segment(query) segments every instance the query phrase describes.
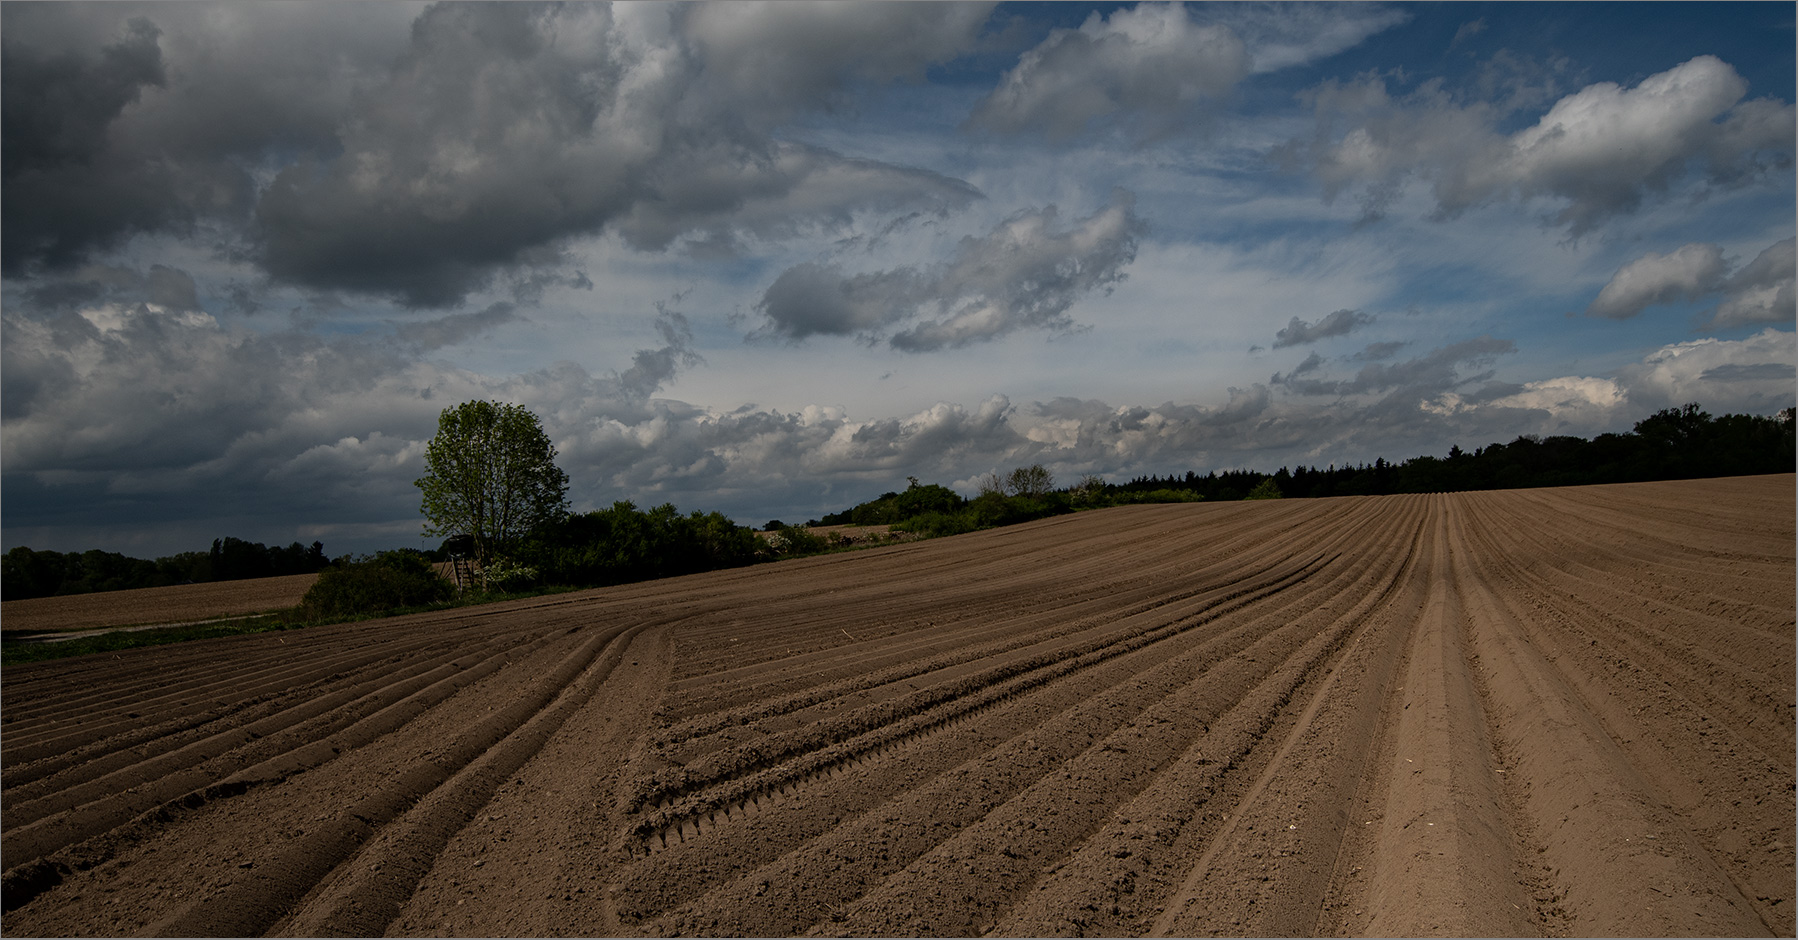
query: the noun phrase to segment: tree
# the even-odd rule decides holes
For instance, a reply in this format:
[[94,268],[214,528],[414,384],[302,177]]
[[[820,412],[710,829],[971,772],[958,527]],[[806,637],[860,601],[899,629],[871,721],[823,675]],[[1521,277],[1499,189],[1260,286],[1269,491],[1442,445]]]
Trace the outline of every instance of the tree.
[[1264,479],[1249,492],[1245,499],[1250,500],[1277,499],[1284,498],[1274,478],[1270,476]]
[[1012,470],[1005,480],[1005,489],[1011,495],[1035,498],[1039,498],[1047,494],[1053,487],[1053,474],[1039,463],[1026,467],[1019,467]]
[[539,525],[560,519],[566,511],[568,476],[555,465],[555,449],[534,414],[520,406],[486,401],[469,401],[441,412],[438,429],[426,450],[427,475],[414,482],[421,490],[426,536],[471,535],[477,558],[484,562]]

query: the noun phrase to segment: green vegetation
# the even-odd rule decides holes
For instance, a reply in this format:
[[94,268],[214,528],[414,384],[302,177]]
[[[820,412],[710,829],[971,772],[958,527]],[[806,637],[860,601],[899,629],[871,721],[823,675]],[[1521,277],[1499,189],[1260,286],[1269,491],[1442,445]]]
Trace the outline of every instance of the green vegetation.
[[18,546],[0,556],[0,599],[11,600],[203,582],[224,581],[312,573],[330,565],[319,541],[307,547],[296,542],[284,548],[227,537],[214,540],[210,552],[187,552],[150,561],[97,550],[67,554]]
[[544,583],[586,587],[618,584],[754,563],[763,547],[753,532],[719,513],[694,512],[684,516],[670,503],[640,512],[631,501],[619,501],[609,509],[571,515],[541,525],[519,544],[511,559],[535,569]]
[[448,599],[453,591],[452,586],[435,572],[424,555],[414,550],[400,549],[344,564],[321,573],[317,581],[305,594],[298,609],[300,619],[313,622],[340,620],[402,608],[423,606]]
[[10,639],[0,640],[0,664],[11,665],[179,642],[290,629],[297,625],[282,615],[266,614],[214,622],[144,630],[120,630],[55,642],[22,641]]
[[469,401],[441,412],[438,431],[426,447],[427,474],[414,483],[422,492],[421,511],[427,520],[423,534],[430,536],[468,535],[473,540],[475,557],[483,562],[509,549],[515,542],[536,528],[559,518],[566,512],[568,477],[554,462],[555,450],[535,415],[521,406],[485,401]]
[[1274,477],[1269,477],[1256,485],[1244,498],[1250,500],[1282,499],[1283,494],[1277,485]]
[[1569,436],[1520,436],[1508,444],[1494,443],[1468,453],[1455,445],[1445,457],[1419,456],[1396,465],[1382,458],[1369,465],[1284,468],[1271,474],[1247,470],[1163,478],[1140,477],[1118,487],[1128,491],[1181,490],[1215,501],[1241,499],[1267,479],[1287,498],[1462,491],[1612,483],[1792,472],[1798,449],[1792,408],[1772,417],[1737,414],[1714,418],[1695,404],[1659,411],[1637,423],[1631,432],[1602,434],[1590,440]]

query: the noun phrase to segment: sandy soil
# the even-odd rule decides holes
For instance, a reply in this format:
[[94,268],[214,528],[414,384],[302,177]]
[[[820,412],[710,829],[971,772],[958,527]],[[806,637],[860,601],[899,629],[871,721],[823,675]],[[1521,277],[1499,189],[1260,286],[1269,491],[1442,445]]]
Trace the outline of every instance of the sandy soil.
[[1123,507],[970,535],[509,604],[9,667],[0,694],[0,829],[9,934],[719,935],[1234,934],[1793,935],[1795,477],[1788,476],[1472,494]]
[[8,632],[41,632],[197,621],[265,612],[297,605],[319,576],[314,574],[183,585],[0,602],[0,625]]

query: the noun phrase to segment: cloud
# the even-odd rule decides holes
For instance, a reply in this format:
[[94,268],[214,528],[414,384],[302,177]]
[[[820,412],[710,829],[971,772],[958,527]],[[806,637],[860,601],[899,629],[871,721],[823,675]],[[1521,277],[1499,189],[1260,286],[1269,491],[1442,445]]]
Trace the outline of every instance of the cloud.
[[1094,124],[1120,119],[1156,131],[1201,103],[1221,97],[1250,72],[1248,48],[1228,26],[1196,26],[1179,3],[1167,5],[1144,4],[1112,12],[1108,18],[1093,13],[1078,30],[1056,29],[1039,45],[1025,53],[994,90],[975,107],[968,125],[1002,134],[1040,134],[1054,140],[1072,139]]
[[923,81],[927,66],[950,61],[970,50],[996,4],[991,2],[940,4],[870,4],[832,1],[828,2],[738,2],[697,5],[683,12],[681,34],[695,45],[704,68],[697,80],[699,95],[727,101],[738,116],[749,110],[754,123],[764,126],[783,120],[799,109],[834,107],[848,82]]
[[1451,48],[1459,45],[1464,41],[1468,40],[1482,32],[1487,28],[1487,24],[1483,17],[1463,24],[1458,28],[1450,43]]
[[972,112],[965,126],[1003,135],[1039,135],[1053,141],[1065,141],[1089,131],[1118,126],[1141,139],[1188,128],[1250,75],[1303,65],[1334,55],[1410,18],[1405,11],[1373,4],[1199,4],[1189,8],[1176,2],[1117,9],[1105,17],[1093,12],[1079,29],[1056,29],[1035,48],[1028,50]]
[[1620,269],[1605,286],[1586,311],[1589,316],[1623,319],[1634,317],[1647,307],[1682,300],[1694,300],[1719,289],[1727,270],[1720,247],[1716,245],[1691,243],[1665,255],[1649,253]]
[[768,323],[751,338],[781,338],[796,342],[814,335],[862,335],[872,340],[884,337],[893,348],[910,352],[934,351],[989,340],[1021,329],[1066,330],[1075,326],[1068,310],[1082,297],[1122,280],[1144,227],[1134,212],[1134,197],[1120,191],[1108,206],[1067,228],[1058,230],[1055,206],[1022,212],[1006,219],[985,236],[963,238],[951,259],[934,266],[913,266],[850,275],[834,263],[807,262],[784,271],[765,292],[757,307]]
[[[1699,56],[1630,87],[1601,81],[1560,99],[1532,125],[1506,135],[1498,130],[1504,111],[1482,102],[1460,106],[1433,83],[1402,99],[1393,99],[1378,76],[1347,83],[1326,82],[1308,93],[1318,115],[1318,138],[1309,145],[1294,143],[1284,153],[1305,157],[1324,186],[1327,199],[1359,186],[1368,217],[1377,218],[1412,176],[1430,181],[1439,218],[1452,218],[1469,209],[1505,199],[1547,199],[1561,206],[1549,219],[1579,236],[1613,217],[1634,212],[1651,196],[1666,193],[1694,170],[1705,185],[1729,186],[1747,183],[1771,169],[1790,166],[1795,123],[1793,106],[1771,98],[1743,100],[1749,86],[1731,66],[1713,56]],[[1344,121],[1351,127],[1338,135],[1335,127]]]
[[1731,275],[1723,285],[1724,300],[1709,316],[1705,324],[1707,329],[1719,329],[1755,323],[1792,323],[1798,311],[1794,295],[1794,278],[1798,268],[1798,239],[1788,238],[1765,249],[1752,261]]
[[632,366],[619,377],[619,384],[628,394],[641,398],[651,395],[674,378],[680,368],[689,368],[703,363],[704,359],[694,347],[694,337],[688,321],[682,313],[668,309],[665,303],[657,302],[658,313],[653,324],[666,343],[660,348],[638,350],[633,357]]
[[1723,294],[1722,303],[1703,314],[1703,328],[1712,330],[1757,323],[1790,323],[1798,313],[1793,291],[1795,270],[1798,264],[1798,239],[1788,238],[1763,250],[1755,259],[1731,274],[1721,246],[1707,243],[1689,243],[1665,255],[1650,252],[1619,269],[1587,308],[1587,315],[1617,319],[1632,318],[1651,306],[1698,299],[1715,294]]
[[170,309],[191,310],[200,307],[196,283],[187,271],[160,264],[152,264],[146,272],[123,266],[88,264],[62,275],[36,279],[22,294],[27,304],[50,309],[72,309],[106,301],[118,303],[146,303]]
[[[452,307],[476,289],[511,286],[527,302],[548,274],[579,282],[566,252],[571,240],[613,230],[638,249],[661,251],[686,238],[711,250],[734,250],[742,238],[780,238],[843,225],[857,212],[952,211],[979,197],[967,183],[775,137],[772,131],[800,112],[833,106],[846,87],[913,78],[975,46],[988,11],[975,5],[845,5],[766,8],[520,4],[429,5],[402,31],[389,21],[401,7],[152,7],[109,46],[86,34],[64,51],[38,51],[42,36],[88,32],[111,11],[57,8],[6,15],[6,270],[65,269],[135,233],[205,234],[233,257],[251,260],[277,284],[395,299],[409,307]],[[347,35],[329,47],[321,43],[333,30]]]
[[78,262],[91,244],[114,244],[130,232],[177,221],[181,213],[173,197],[174,174],[153,166],[122,166],[108,153],[108,128],[128,106],[138,101],[145,88],[165,85],[166,72],[158,42],[159,30],[148,19],[136,18],[122,25],[122,37],[92,55],[41,50],[7,24],[0,42],[0,177],[7,209],[0,221],[1,264],[8,275],[21,272],[27,262],[38,258],[59,267]]
[[1315,372],[1323,366],[1324,361],[1323,357],[1314,351],[1289,372],[1283,374],[1276,372],[1270,378],[1270,384],[1275,386],[1284,385],[1301,375]]
[[83,164],[94,160],[105,146],[106,127],[149,86],[163,86],[167,79],[158,40],[161,31],[147,19],[135,18],[127,22],[118,41],[103,48],[93,59],[66,52],[46,54],[7,34],[0,66],[0,88],[4,88],[3,129],[0,136],[0,170],[8,180],[31,170]]
[[433,320],[398,324],[394,332],[398,339],[424,352],[462,343],[517,318],[514,305],[501,302],[492,304],[480,312],[447,315]]
[[1376,362],[1363,366],[1351,380],[1295,379],[1302,372],[1314,371],[1302,368],[1282,378],[1276,374],[1275,383],[1301,395],[1314,396],[1328,395],[1348,396],[1399,389],[1413,395],[1441,392],[1490,377],[1490,373],[1467,376],[1462,374],[1462,367],[1490,364],[1497,356],[1515,352],[1515,345],[1512,341],[1484,336],[1435,349],[1426,355],[1392,364]]
[[1280,348],[1297,345],[1307,345],[1329,337],[1344,335],[1359,327],[1372,323],[1375,317],[1348,309],[1340,309],[1325,316],[1313,325],[1293,316],[1287,326],[1277,332],[1272,348]]
[[1794,404],[1793,366],[1798,362],[1798,333],[1768,328],[1742,340],[1730,341],[1707,338],[1669,345],[1618,371],[1618,381],[1627,389],[1632,405],[1644,412],[1695,401],[1702,402],[1713,414],[1734,411],[1765,413]]
[[374,77],[369,70],[404,48],[406,22],[417,7],[401,4],[371,4],[323,10],[305,5],[206,4],[6,7],[0,53],[6,201],[0,259],[7,275],[44,268],[64,271],[138,234],[204,235],[235,243],[250,221],[258,186],[273,160],[335,151],[335,130],[357,87]]
[[1794,333],[1770,328],[1740,341],[1728,341],[1711,338],[1666,345],[1619,369],[1611,376],[1565,376],[1529,382],[1495,394],[1464,394],[1449,390],[1423,403],[1425,411],[1472,426],[1496,426],[1492,422],[1534,422],[1537,433],[1595,434],[1607,430],[1622,430],[1655,411],[1697,400],[1714,414],[1743,413],[1768,414],[1793,403],[1793,383],[1798,374],[1798,342]]
[[1359,352],[1349,357],[1352,361],[1375,362],[1386,360],[1410,343],[1406,341],[1387,341],[1372,343]]
[[1267,4],[1198,5],[1195,16],[1228,27],[1241,37],[1249,52],[1251,72],[1262,73],[1309,64],[1356,46],[1372,35],[1406,22],[1412,18],[1407,11],[1374,3],[1341,4],[1296,2]]

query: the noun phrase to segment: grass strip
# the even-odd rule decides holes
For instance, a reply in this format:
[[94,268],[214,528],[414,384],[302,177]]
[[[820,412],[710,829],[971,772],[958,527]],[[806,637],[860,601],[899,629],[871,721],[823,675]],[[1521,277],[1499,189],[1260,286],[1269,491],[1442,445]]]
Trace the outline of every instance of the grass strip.
[[0,665],[11,665],[194,640],[289,629],[302,626],[285,618],[280,614],[266,614],[224,621],[142,630],[118,630],[64,641],[22,640],[0,637]]

